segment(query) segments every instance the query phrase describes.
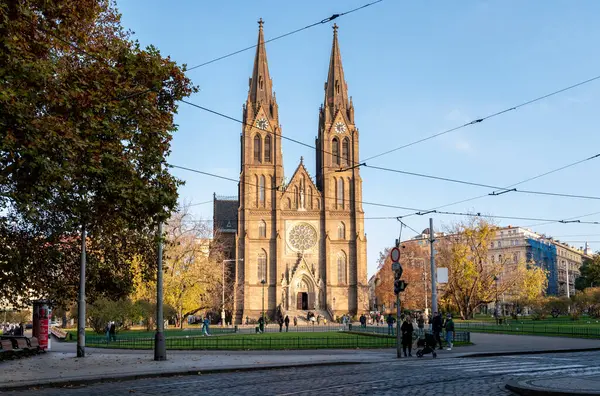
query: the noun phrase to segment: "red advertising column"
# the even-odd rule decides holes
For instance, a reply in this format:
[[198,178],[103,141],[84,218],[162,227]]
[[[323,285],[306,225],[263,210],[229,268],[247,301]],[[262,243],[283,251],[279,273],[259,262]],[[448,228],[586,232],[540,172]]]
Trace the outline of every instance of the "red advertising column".
[[34,313],[33,316],[33,327],[32,332],[34,336],[38,338],[40,349],[45,350],[48,348],[49,326],[49,306],[48,301],[35,301],[33,308]]

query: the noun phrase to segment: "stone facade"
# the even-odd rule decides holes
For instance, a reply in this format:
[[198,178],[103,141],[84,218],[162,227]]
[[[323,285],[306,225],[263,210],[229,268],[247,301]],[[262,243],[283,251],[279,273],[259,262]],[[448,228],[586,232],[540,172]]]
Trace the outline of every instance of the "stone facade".
[[263,35],[263,23],[259,20],[259,36],[247,101],[243,108],[243,125],[241,139],[241,165],[239,189],[239,206],[237,216],[235,290],[236,294],[234,307],[236,324],[242,322],[242,318],[258,318],[263,308],[271,318],[279,311],[314,310],[331,317],[347,313],[360,313],[368,310],[366,242],[362,204],[362,183],[358,167],[351,167],[358,160],[359,134],[354,122],[354,108],[347,92],[335,25],[328,77],[325,86],[325,101],[319,112],[319,125],[317,143],[316,179],[312,178],[302,159],[289,182],[285,184],[281,144],[282,140],[277,101],[272,89]]

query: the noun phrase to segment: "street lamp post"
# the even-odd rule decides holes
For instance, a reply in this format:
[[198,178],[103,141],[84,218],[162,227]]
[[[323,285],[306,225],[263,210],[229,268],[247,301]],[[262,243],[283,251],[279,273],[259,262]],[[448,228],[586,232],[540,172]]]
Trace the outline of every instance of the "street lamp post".
[[263,320],[263,324],[265,321],[265,316],[264,299],[264,288],[266,283],[265,279],[262,279],[260,283],[262,284],[262,315],[261,313]]
[[243,259],[225,259],[227,260],[223,260],[222,267],[222,302],[221,319],[222,327],[226,326],[225,325],[225,263],[228,262],[232,262],[243,261]]
[[494,317],[495,315],[496,324],[498,324],[498,313],[499,315],[498,308],[498,285],[499,279],[496,275],[494,278],[495,284],[495,312]]

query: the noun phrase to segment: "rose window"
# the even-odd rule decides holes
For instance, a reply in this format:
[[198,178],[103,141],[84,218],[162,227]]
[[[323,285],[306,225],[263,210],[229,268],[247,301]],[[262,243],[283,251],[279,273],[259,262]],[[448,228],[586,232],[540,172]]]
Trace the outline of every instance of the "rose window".
[[317,233],[315,229],[310,225],[306,223],[301,223],[294,226],[291,230],[289,236],[289,241],[291,246],[295,249],[301,251],[307,250],[311,248],[316,244],[317,240]]

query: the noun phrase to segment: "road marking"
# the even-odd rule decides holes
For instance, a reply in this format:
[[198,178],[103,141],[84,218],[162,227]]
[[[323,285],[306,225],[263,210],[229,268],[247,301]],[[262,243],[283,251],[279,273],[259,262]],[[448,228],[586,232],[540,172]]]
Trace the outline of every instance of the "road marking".
[[312,393],[323,390],[327,390],[331,389],[342,388],[350,386],[369,384],[375,383],[386,382],[390,382],[389,378],[384,380],[378,380],[358,382],[332,386],[319,388],[313,388],[295,392],[280,394],[277,396],[288,396],[301,394],[306,393]]
[[536,374],[540,371],[546,371],[550,369],[556,370],[561,369],[581,368],[587,366],[581,365],[565,365],[561,366],[549,365],[544,366],[537,366],[526,368],[521,369],[501,370],[492,370],[487,372],[494,374],[505,374],[509,373],[530,372],[535,372]]
[[[578,368],[562,370],[552,370],[535,373],[535,375],[542,375],[544,376],[558,374],[570,376],[579,376],[592,375],[600,372],[600,367],[594,366],[596,367],[588,367],[582,368]],[[529,375],[529,373],[515,373],[514,376],[525,376]]]

